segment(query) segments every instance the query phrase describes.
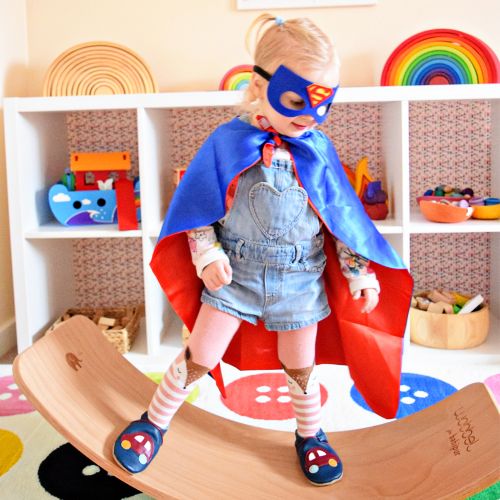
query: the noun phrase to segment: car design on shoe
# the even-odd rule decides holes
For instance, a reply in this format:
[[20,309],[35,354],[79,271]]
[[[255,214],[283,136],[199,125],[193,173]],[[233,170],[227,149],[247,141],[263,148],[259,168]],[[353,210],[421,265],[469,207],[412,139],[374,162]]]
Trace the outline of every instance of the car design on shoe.
[[305,459],[305,468],[309,473],[314,474],[318,472],[322,466],[326,466],[337,467],[340,461],[338,457],[323,448],[319,447],[313,447],[307,451]]
[[144,465],[148,463],[152,458],[154,450],[154,444],[150,435],[144,432],[132,432],[134,433],[124,434],[121,438],[120,444],[123,449],[127,450],[131,450],[137,454],[139,462]]

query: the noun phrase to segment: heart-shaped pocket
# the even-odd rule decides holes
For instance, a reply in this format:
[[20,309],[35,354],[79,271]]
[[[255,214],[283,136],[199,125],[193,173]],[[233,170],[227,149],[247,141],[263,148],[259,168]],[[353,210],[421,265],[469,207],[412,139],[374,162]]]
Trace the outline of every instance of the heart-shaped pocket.
[[281,192],[277,190],[268,183],[263,182],[253,185],[249,192],[250,210],[256,224],[264,235],[270,239],[276,239],[286,234],[290,229],[296,225],[307,206],[308,197],[305,190],[297,186],[290,187]]

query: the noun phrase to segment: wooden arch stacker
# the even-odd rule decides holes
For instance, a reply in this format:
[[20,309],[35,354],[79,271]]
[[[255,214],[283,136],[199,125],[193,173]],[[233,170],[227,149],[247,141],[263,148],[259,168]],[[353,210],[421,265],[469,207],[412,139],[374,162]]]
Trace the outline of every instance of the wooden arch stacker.
[[173,421],[158,456],[147,470],[137,475],[130,475],[114,463],[111,452],[114,440],[126,423],[139,417],[148,405],[156,386],[117,352],[90,320],[81,316],[75,316],[39,341],[16,358],[14,365],[15,380],[36,409],[74,446],[105,470],[134,487],[156,498],[215,498],[219,499],[270,498],[285,498],[394,499],[427,499],[464,498],[489,486],[499,479],[500,442],[500,416],[497,408],[484,384],[470,385],[437,404],[414,415],[379,426],[349,431],[329,433],[330,441],[341,456],[345,467],[344,479],[334,485],[318,488],[307,482],[301,473],[290,433],[251,427],[216,416],[189,404],[183,405]]

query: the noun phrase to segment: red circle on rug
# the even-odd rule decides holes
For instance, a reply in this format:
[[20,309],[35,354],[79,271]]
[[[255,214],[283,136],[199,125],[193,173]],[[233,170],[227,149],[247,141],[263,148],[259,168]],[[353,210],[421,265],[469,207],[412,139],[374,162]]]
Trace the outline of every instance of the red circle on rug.
[[[292,418],[295,416],[291,402],[286,377],[284,373],[264,373],[242,377],[236,380],[226,386],[226,398],[221,397],[222,403],[229,409],[239,415],[256,419],[271,420],[284,420]],[[321,403],[322,407],[328,398],[328,393],[324,386],[320,384]]]
[[28,413],[34,411],[32,406],[21,393],[13,377],[9,375],[9,376],[0,377],[0,416],[8,416]]

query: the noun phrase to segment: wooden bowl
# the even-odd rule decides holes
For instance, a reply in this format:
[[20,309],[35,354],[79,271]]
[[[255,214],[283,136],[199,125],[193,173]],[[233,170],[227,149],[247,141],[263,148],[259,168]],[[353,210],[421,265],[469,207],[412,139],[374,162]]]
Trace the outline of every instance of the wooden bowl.
[[448,204],[441,203],[434,201],[420,201],[419,206],[424,217],[433,222],[448,223],[454,223],[466,221],[472,216],[473,211],[473,207],[463,208]]
[[477,219],[496,219],[500,218],[500,204],[496,204],[498,205],[494,205],[474,206],[473,209],[472,218]]
[[464,314],[441,314],[424,311],[414,308],[410,308],[410,337],[411,341],[417,344],[433,348],[448,349],[466,349],[475,347],[481,344],[485,341],[488,334],[489,326],[489,307],[485,304],[481,309],[475,312]]

